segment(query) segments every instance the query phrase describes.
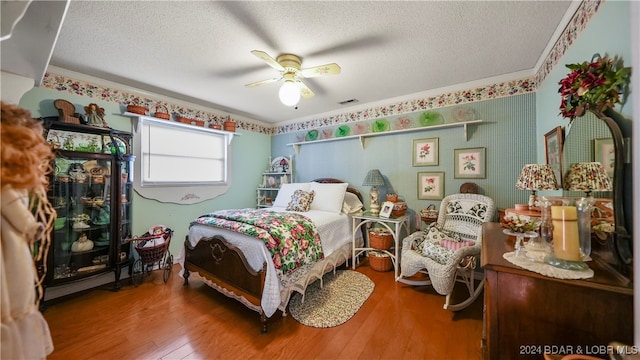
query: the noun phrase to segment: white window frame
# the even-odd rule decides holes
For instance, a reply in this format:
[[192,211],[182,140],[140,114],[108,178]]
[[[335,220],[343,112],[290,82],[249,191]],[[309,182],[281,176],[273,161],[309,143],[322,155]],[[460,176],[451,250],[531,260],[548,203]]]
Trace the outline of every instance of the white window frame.
[[134,127],[134,153],[136,157],[134,179],[134,188],[141,196],[161,201],[185,204],[198,202],[213,198],[227,191],[230,185],[230,159],[231,141],[236,133],[222,131],[138,115]]

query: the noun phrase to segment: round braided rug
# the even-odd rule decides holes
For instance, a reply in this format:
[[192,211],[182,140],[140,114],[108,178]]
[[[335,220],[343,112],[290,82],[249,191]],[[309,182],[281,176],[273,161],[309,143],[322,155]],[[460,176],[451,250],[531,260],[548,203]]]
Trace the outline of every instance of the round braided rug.
[[292,297],[289,304],[289,313],[299,322],[307,326],[322,328],[334,327],[343,324],[355,314],[368,298],[376,285],[365,275],[351,270],[338,270],[334,276],[333,272],[329,272],[323,277],[324,283],[321,289],[320,281],[316,281],[307,287],[304,298],[304,302],[301,294],[295,293]]

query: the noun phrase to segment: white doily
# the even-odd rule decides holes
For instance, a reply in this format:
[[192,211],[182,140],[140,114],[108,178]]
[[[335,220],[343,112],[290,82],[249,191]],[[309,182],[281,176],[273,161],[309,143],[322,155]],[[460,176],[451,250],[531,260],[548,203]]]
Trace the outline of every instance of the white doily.
[[532,261],[527,258],[516,256],[515,252],[510,252],[503,254],[503,258],[513,264],[523,268],[540,274],[545,276],[562,279],[586,279],[594,276],[593,270],[589,268],[589,269],[581,271],[561,269],[542,262]]

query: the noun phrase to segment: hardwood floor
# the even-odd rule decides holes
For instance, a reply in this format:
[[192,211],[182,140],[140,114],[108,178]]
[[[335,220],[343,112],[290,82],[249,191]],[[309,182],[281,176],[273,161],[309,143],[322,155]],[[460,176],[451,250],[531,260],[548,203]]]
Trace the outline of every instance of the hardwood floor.
[[[161,271],[154,271],[138,288],[127,284],[118,292],[113,292],[106,286],[58,303],[49,304],[44,314],[51,331],[55,349],[48,359],[228,359],[249,358],[312,359],[481,359],[482,313],[482,296],[466,310],[455,313],[441,309],[445,299],[429,287],[416,287],[394,282],[392,272],[375,272],[365,262],[356,269],[370,277],[376,285],[373,293],[353,318],[338,327],[321,329],[303,326],[290,316],[282,317],[277,312],[269,323],[269,333],[261,334],[258,314],[208,287],[194,274],[186,288],[178,274],[180,267],[176,264],[167,285],[163,283]],[[458,283],[457,290],[464,290],[464,285]]]

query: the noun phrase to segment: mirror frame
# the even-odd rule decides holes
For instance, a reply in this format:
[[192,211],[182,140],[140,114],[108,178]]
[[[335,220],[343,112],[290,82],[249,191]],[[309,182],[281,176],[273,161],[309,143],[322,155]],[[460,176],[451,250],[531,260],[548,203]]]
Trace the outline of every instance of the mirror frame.
[[609,248],[615,256],[616,265],[622,265],[623,268],[628,267],[632,264],[632,248],[631,235],[627,230],[624,213],[624,203],[625,199],[623,195],[624,179],[624,150],[623,135],[619,123],[624,119],[622,115],[611,109],[601,111],[590,109],[589,111],[604,122],[611,132],[613,141],[615,158],[614,163],[613,186],[613,201],[615,228]]

